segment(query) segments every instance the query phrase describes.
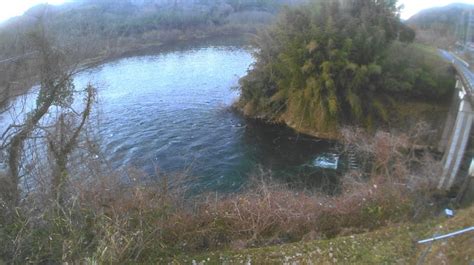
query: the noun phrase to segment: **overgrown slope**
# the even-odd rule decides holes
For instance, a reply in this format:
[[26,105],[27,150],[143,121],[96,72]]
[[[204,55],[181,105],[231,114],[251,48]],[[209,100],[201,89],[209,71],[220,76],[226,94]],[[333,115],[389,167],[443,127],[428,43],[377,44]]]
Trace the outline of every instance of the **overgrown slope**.
[[176,260],[173,264],[188,264],[194,261],[204,264],[240,264],[249,262],[253,264],[415,264],[424,260],[423,264],[471,264],[474,260],[474,232],[467,233],[458,237],[437,241],[432,244],[417,244],[419,240],[429,238],[436,234],[444,234],[463,229],[473,225],[474,205],[469,208],[460,210],[454,218],[450,219],[439,217],[419,224],[409,223],[398,225],[392,225],[374,232],[364,234],[340,237],[329,240],[321,240],[264,248],[239,251],[215,252],[189,257],[182,257]]

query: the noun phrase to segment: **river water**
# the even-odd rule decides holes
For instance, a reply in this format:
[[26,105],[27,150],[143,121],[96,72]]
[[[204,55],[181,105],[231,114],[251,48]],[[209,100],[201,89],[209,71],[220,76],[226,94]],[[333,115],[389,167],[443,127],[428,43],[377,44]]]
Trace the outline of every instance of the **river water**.
[[228,191],[237,190],[244,185],[251,175],[260,170],[271,171],[275,178],[293,183],[334,183],[335,170],[318,167],[321,161],[325,161],[328,153],[334,152],[332,143],[297,134],[286,127],[265,124],[254,120],[247,119],[228,109],[238,98],[238,79],[245,75],[254,60],[251,55],[251,50],[244,45],[239,45],[200,43],[202,44],[181,45],[156,53],[136,55],[110,62],[82,73],[76,79],[76,87],[82,87],[90,81],[97,86],[99,91],[97,112],[100,144],[107,160],[113,168],[121,169],[133,167],[143,170],[152,175],[158,170],[163,173],[185,172],[197,178],[196,185],[205,190]]

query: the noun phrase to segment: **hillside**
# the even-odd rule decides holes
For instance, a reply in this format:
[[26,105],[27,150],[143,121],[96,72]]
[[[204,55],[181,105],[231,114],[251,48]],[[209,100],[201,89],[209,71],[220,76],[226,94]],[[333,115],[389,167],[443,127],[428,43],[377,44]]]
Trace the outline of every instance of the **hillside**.
[[456,41],[464,42],[466,39],[468,12],[474,10],[474,5],[466,4],[452,4],[447,6],[428,9],[422,11],[410,18],[406,23],[416,29],[417,33],[417,39],[422,42],[434,44],[440,47],[448,47],[455,44]]
[[104,54],[116,53],[120,51],[136,49],[148,44],[155,44],[168,43],[179,40],[255,32],[257,28],[270,23],[281,8],[286,5],[294,5],[305,0],[268,0],[262,1],[252,0],[236,1],[232,0],[220,1],[192,0],[177,1],[163,0],[122,0],[118,1],[102,0],[98,1],[84,0],[79,0],[56,6],[44,4],[33,7],[22,16],[13,18],[0,25],[0,58],[8,58],[18,54],[24,54],[24,49],[20,49],[17,44],[22,42],[20,38],[41,22],[60,47],[81,47],[81,59]]
[[[31,33],[43,27],[50,43],[67,54],[71,65],[100,62],[106,59],[119,57],[128,52],[133,52],[147,48],[155,48],[181,41],[189,41],[211,37],[240,36],[249,33],[254,33],[260,28],[271,23],[283,6],[300,4],[306,0],[232,0],[218,1],[196,0],[96,0],[78,0],[55,6],[43,4],[32,7],[22,16],[16,17],[0,24],[0,61],[16,57],[15,67],[6,64],[0,65],[0,105],[4,105],[9,98],[22,93],[34,83],[37,68],[34,64],[27,68],[34,56],[22,57],[26,54],[34,55],[35,49],[32,45]],[[20,80],[25,84],[18,84]]]

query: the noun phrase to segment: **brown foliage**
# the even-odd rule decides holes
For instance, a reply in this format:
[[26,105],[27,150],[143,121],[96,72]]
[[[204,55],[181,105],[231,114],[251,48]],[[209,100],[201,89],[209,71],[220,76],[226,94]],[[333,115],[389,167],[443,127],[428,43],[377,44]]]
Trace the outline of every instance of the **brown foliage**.
[[[179,254],[231,247],[242,248],[330,237],[367,231],[389,223],[418,218],[423,211],[432,188],[436,162],[428,155],[416,155],[409,149],[413,141],[409,135],[397,137],[386,133],[378,133],[373,136],[354,129],[344,131],[346,148],[354,150],[361,158],[362,169],[350,171],[343,178],[341,195],[330,196],[316,192],[294,190],[287,185],[273,181],[269,172],[260,172],[254,176],[245,190],[239,193],[190,195],[187,191],[189,180],[184,176],[163,177],[159,183],[148,183],[141,179],[146,176],[136,171],[127,172],[128,179],[124,182],[118,175],[110,174],[106,177],[95,176],[89,179],[79,179],[68,184],[69,200],[57,212],[58,207],[34,208],[45,204],[32,200],[20,210],[22,218],[14,241],[15,251],[3,249],[3,253],[9,253],[13,261],[26,260],[34,261],[59,260],[63,262],[94,261],[101,263],[143,262],[168,258]],[[56,241],[56,247],[52,247],[48,235]],[[37,234],[38,229],[42,229],[46,235]]]

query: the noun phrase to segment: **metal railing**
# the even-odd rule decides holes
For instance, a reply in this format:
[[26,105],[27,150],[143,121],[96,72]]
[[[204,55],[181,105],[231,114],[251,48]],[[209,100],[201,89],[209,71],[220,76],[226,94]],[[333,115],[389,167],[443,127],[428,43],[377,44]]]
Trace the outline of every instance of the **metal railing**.
[[457,64],[455,63],[453,64],[457,72],[460,77],[463,84],[466,88],[467,91],[471,93],[474,93],[474,89],[473,91],[474,86],[474,84],[473,86],[474,80],[472,80],[472,77],[468,74],[470,73],[466,73],[467,69],[463,67],[461,67]]
[[427,239],[418,241],[419,244],[422,244],[431,242],[435,241],[452,237],[462,234],[472,231],[474,231],[474,226],[473,226],[457,231],[453,232],[448,234],[442,235]]
[[455,58],[452,61],[452,63],[461,80],[466,91],[471,97],[474,93],[474,78],[473,74],[468,67],[469,67],[469,64],[463,60],[453,53],[450,54]]

